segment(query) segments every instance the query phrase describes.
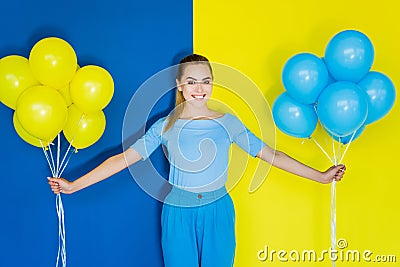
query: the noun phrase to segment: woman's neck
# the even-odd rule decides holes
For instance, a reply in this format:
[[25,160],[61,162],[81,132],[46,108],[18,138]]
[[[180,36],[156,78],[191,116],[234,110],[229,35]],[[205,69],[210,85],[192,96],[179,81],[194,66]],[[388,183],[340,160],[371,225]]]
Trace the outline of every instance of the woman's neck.
[[180,118],[189,119],[201,118],[206,117],[211,118],[217,116],[218,116],[219,113],[215,111],[210,109],[206,106],[202,107],[192,107],[188,105],[186,105],[183,110],[180,116]]

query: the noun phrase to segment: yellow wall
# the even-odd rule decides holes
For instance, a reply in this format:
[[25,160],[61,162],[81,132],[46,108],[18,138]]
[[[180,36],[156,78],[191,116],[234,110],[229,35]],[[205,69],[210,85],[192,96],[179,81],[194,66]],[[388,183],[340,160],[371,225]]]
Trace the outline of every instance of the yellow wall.
[[[281,72],[284,63],[293,55],[300,52],[309,52],[322,56],[329,39],[338,32],[347,29],[356,29],[366,34],[372,40],[375,50],[375,60],[372,69],[386,73],[400,89],[400,3],[395,0],[384,0],[372,2],[357,0],[353,1],[343,0],[332,1],[308,0],[299,1],[289,0],[270,1],[254,0],[194,0],[194,52],[206,55],[212,61],[226,64],[241,71],[256,83],[270,105],[282,91]],[[400,162],[400,108],[397,99],[394,107],[386,117],[367,127],[363,134],[350,147],[344,160],[348,168],[344,180],[337,186],[337,237],[346,239],[348,243],[347,250],[371,250],[371,260],[377,255],[397,255],[397,263],[386,263],[381,266],[397,266],[400,261],[400,231],[399,198],[400,178],[398,169]],[[257,260],[257,252],[267,245],[270,250],[309,250],[314,249],[317,253],[330,247],[330,186],[315,183],[272,168],[263,185],[252,194],[248,191],[252,173],[247,172],[231,192],[235,203],[237,218],[237,245],[235,266],[331,266],[329,259],[314,263],[282,262],[276,259],[263,261]],[[312,142],[289,137],[276,130],[276,147],[305,163],[321,170],[330,166],[329,161]],[[367,266],[362,261],[358,263],[338,262],[337,266]],[[318,134],[319,140],[327,150],[330,144],[326,136]],[[253,130],[255,124],[244,116],[245,123]],[[235,173],[235,165],[230,165],[230,173]],[[380,266],[377,262],[368,266]],[[260,165],[268,169],[268,164]]]

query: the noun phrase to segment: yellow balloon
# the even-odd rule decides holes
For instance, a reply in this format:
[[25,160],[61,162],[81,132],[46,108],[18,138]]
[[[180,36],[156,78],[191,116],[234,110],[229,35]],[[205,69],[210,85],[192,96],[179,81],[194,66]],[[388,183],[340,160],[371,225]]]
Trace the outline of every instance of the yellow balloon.
[[[59,89],[59,91],[63,97],[68,107],[69,106],[72,104],[72,100],[70,94],[70,84],[67,84],[69,85],[62,87],[64,88]],[[78,64],[76,69],[77,71],[80,67]]]
[[67,106],[70,106],[72,104],[72,100],[70,94],[70,85],[68,85],[63,88],[59,90],[60,94],[62,95]]
[[80,149],[88,147],[98,141],[104,132],[106,124],[106,119],[103,111],[99,111],[87,114],[85,114],[74,104],[68,108],[68,117],[67,122],[63,130],[64,135],[68,141],[72,144],[73,147]]
[[42,141],[39,139],[31,135],[27,132],[25,130],[21,125],[17,117],[16,112],[14,112],[13,119],[13,121],[14,127],[17,133],[21,138],[22,139],[29,144],[38,147],[47,147],[50,142],[48,141]]
[[114,92],[114,83],[112,77],[107,70],[98,66],[90,65],[83,67],[79,69],[71,82],[70,87],[70,92],[73,104],[76,104],[79,109],[85,113],[89,113],[101,110],[106,107],[111,100]]
[[22,126],[29,134],[42,140],[53,140],[64,127],[67,117],[67,107],[61,94],[56,90],[47,86],[34,86],[24,91],[18,99],[16,112],[18,119]]
[[37,80],[44,85],[47,85],[57,89],[60,89],[66,86],[72,79],[75,74],[77,66],[77,58],[74,50],[70,44],[62,39],[54,37],[49,37],[41,40],[34,45],[30,53],[29,62],[33,73]]
[[4,57],[0,61],[0,101],[4,103],[7,106],[15,110],[18,97],[24,90],[35,85],[38,85],[39,83],[34,77],[29,65],[28,59],[24,57],[16,55],[12,55]]

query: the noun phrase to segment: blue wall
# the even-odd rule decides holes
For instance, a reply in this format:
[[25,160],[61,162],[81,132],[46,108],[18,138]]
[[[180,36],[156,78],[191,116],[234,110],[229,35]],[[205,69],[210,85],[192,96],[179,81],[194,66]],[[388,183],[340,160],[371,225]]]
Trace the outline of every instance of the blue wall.
[[[63,177],[73,180],[90,170],[109,156],[122,151],[121,142],[123,116],[130,99],[138,87],[148,78],[164,68],[176,63],[179,57],[192,52],[192,2],[175,0],[125,1],[121,0],[107,1],[55,1],[45,0],[39,1],[17,0],[2,3],[2,14],[0,18],[0,57],[17,54],[27,57],[32,46],[40,39],[50,36],[57,36],[69,42],[77,53],[79,66],[94,64],[104,67],[112,74],[115,84],[115,92],[112,101],[105,110],[107,125],[104,135],[96,144],[73,155]],[[107,180],[72,195],[63,195],[66,220],[67,248],[67,265],[72,267],[111,266],[163,266],[160,244],[160,204],[141,190],[130,175],[129,170],[125,170]],[[0,203],[0,266],[54,266],[58,248],[58,228],[54,196],[49,189],[46,177],[51,175],[41,149],[28,145],[17,136],[12,125],[12,110],[0,103],[0,142],[1,146]],[[157,105],[153,113],[155,117],[165,114],[171,106],[172,94]],[[161,162],[160,171],[165,175],[168,169],[160,151],[154,155]]]

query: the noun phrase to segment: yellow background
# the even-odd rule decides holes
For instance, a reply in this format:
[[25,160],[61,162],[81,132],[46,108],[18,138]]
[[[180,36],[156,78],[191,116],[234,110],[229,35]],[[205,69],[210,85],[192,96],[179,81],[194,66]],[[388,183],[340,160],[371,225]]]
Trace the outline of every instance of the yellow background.
[[[194,51],[206,56],[212,61],[226,64],[241,71],[257,84],[270,105],[283,90],[281,74],[284,63],[296,53],[309,52],[322,56],[329,40],[338,32],[348,29],[356,29],[366,34],[374,44],[375,58],[372,69],[383,72],[391,78],[396,87],[400,87],[400,4],[397,0],[365,1],[353,1],[343,0],[331,1],[309,0],[298,1],[290,0],[271,1],[253,0],[242,1],[234,0],[194,0]],[[344,180],[337,185],[337,238],[346,238],[348,245],[347,250],[372,250],[371,260],[378,255],[397,255],[397,263],[358,263],[338,262],[336,266],[397,266],[400,261],[400,230],[399,199],[400,177],[398,170],[400,163],[400,108],[397,99],[394,107],[386,117],[368,126],[361,136],[350,147],[343,161],[348,167]],[[262,186],[255,193],[248,193],[252,174],[247,172],[231,192],[236,210],[237,244],[235,266],[331,266],[329,259],[319,262],[282,262],[276,259],[263,261],[257,260],[257,252],[267,246],[269,250],[313,250],[317,252],[330,248],[330,186],[316,183],[272,168]],[[276,129],[276,147],[306,164],[321,170],[328,168],[331,164],[313,142],[287,136]],[[330,141],[318,131],[317,138],[326,149],[330,149]],[[245,116],[240,116],[251,130],[258,126]],[[229,167],[231,173],[235,173],[235,165]],[[260,163],[267,169],[268,164]],[[250,159],[251,164],[258,159]]]

